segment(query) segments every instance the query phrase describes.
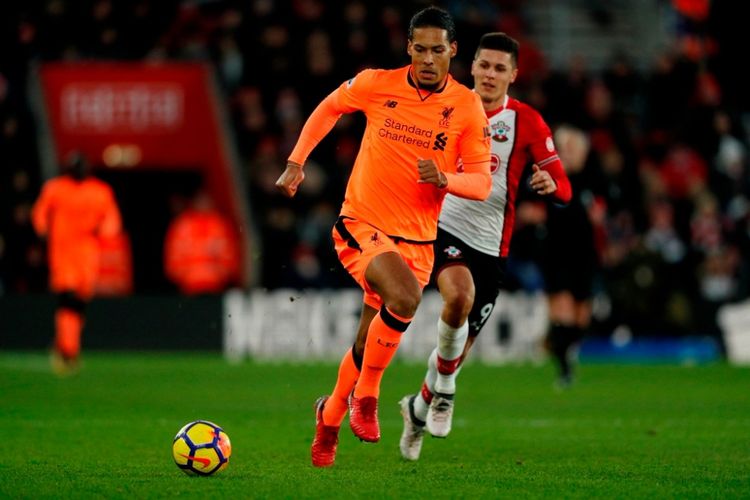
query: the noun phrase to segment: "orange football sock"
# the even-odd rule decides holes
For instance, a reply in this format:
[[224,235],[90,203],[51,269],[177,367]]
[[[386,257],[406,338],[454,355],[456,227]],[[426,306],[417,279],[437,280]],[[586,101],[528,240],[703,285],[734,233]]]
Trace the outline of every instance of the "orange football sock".
[[323,421],[325,425],[334,426],[340,426],[345,416],[348,409],[348,397],[355,385],[360,374],[360,371],[355,364],[352,353],[352,347],[344,355],[340,364],[337,381],[331,397],[327,401],[323,410]]
[[384,306],[370,324],[364,351],[362,371],[355,388],[354,395],[358,398],[369,396],[379,397],[380,384],[383,374],[396,352],[403,332],[408,328],[411,318],[402,318],[394,314]]
[[64,308],[57,310],[55,314],[55,326],[56,330],[55,347],[64,358],[73,359],[77,358],[80,352],[80,344],[81,332],[83,324],[83,318],[81,314],[70,309]]

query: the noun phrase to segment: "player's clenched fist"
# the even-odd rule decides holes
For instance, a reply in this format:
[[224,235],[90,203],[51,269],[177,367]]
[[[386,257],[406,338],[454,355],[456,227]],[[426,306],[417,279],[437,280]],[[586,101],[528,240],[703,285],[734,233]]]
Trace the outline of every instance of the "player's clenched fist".
[[547,195],[553,193],[557,190],[557,185],[549,172],[540,168],[537,164],[533,164],[533,173],[530,179],[530,185],[539,195]]
[[416,161],[419,174],[419,183],[427,183],[432,184],[439,188],[443,188],[447,186],[447,178],[443,172],[439,170],[433,160],[426,160],[420,159]]
[[275,185],[280,192],[286,196],[291,198],[296,194],[299,184],[304,180],[305,176],[302,166],[292,162],[288,162],[285,170],[276,182]]

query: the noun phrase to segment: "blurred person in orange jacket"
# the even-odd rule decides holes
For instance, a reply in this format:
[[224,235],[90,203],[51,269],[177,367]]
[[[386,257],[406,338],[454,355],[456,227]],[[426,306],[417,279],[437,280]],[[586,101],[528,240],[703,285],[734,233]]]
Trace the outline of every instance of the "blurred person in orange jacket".
[[239,248],[237,236],[228,220],[216,209],[210,196],[204,191],[199,191],[190,205],[171,222],[166,234],[164,249],[165,270],[167,278],[175,284],[182,293],[190,295],[213,293],[220,293],[239,281]]
[[47,248],[50,276],[50,288],[59,297],[55,315],[55,341],[53,351],[53,367],[58,374],[70,373],[77,368],[86,306],[94,294],[99,262],[99,238],[116,236],[122,229],[121,216],[111,187],[104,182],[91,176],[89,163],[80,153],[74,152],[67,158],[60,176],[47,181],[32,209],[32,223],[38,235],[47,239]]
[[128,233],[124,230],[112,237],[106,237],[100,238],[99,247],[100,256],[95,289],[95,295],[99,297],[110,297],[132,295],[134,286],[133,279],[133,263],[131,243]]

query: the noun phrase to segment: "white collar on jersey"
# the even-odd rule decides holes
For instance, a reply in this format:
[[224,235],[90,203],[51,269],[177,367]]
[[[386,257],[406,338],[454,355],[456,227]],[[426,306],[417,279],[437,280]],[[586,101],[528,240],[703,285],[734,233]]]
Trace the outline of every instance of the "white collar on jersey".
[[507,107],[509,100],[509,96],[506,92],[506,94],[504,97],[502,105],[498,108],[491,111],[486,112],[487,117],[489,118],[496,115],[502,111]]

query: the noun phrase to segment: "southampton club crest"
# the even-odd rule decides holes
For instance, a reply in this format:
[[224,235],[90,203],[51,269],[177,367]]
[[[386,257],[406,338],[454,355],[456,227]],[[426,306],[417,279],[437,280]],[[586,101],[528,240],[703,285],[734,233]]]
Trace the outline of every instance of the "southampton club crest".
[[443,251],[447,256],[450,259],[456,259],[461,258],[462,254],[461,250],[456,247],[452,245],[443,250]]
[[512,128],[503,121],[500,121],[491,125],[492,129],[492,140],[502,143],[508,141],[508,134]]

